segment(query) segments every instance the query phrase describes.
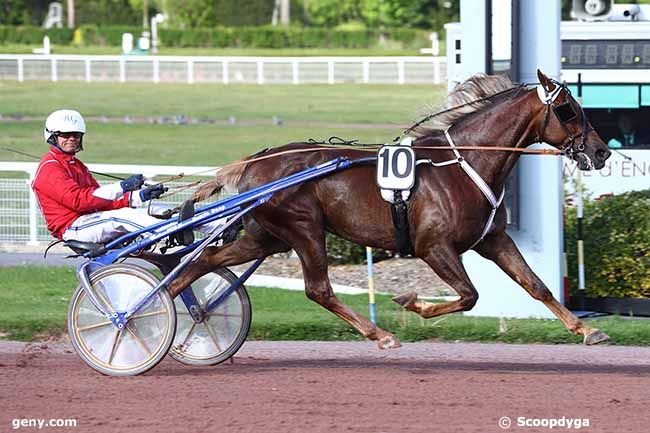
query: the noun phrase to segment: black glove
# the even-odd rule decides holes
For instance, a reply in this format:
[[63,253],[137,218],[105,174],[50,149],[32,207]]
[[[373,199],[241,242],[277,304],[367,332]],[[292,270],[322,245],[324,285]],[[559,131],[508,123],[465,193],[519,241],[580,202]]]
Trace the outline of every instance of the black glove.
[[151,186],[140,190],[140,198],[143,202],[158,198],[168,190],[163,184],[156,184],[158,185]]
[[120,182],[123,192],[134,191],[140,189],[143,185],[145,180],[143,174],[138,174],[130,177]]

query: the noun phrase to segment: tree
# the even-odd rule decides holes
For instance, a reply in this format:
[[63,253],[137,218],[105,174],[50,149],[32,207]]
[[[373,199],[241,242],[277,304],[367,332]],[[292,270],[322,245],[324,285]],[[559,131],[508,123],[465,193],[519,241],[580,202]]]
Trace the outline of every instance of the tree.
[[94,24],[99,26],[120,25],[139,25],[141,22],[140,18],[141,16],[131,5],[129,0],[85,0],[76,2],[75,7],[75,23],[77,26],[85,24]]
[[67,0],[67,27],[71,29],[75,27],[75,4],[74,0]]
[[166,0],[164,3],[164,13],[168,16],[168,20],[170,27],[185,28],[210,27],[216,25],[216,6],[214,1],[206,0]]
[[353,21],[361,22],[370,28],[385,27],[394,27],[420,28],[440,31],[445,22],[459,20],[460,0],[310,0],[307,4],[309,16],[313,24],[321,26],[334,26]]
[[333,27],[348,22],[361,20],[361,14],[358,0],[310,0],[308,4],[308,13],[314,25],[326,27]]
[[43,22],[48,10],[49,0],[0,0],[0,25],[36,25],[40,26]]

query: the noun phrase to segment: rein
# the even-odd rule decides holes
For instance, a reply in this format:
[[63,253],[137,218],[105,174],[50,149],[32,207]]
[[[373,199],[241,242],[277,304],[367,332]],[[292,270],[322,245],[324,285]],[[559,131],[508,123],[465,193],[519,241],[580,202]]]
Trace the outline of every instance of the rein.
[[[277,157],[288,154],[329,151],[352,150],[375,153],[383,144],[348,144],[346,148],[344,144],[332,145],[325,142],[312,142],[312,144],[324,145],[325,147],[289,150],[245,160],[237,161],[226,165],[188,174],[182,173],[160,181],[154,185],[162,184],[169,181],[181,179],[188,176],[194,176],[218,170],[247,164]],[[524,154],[549,155],[564,155],[562,151],[554,149],[536,149],[482,146],[465,146],[456,148],[459,151],[493,151],[510,152]],[[197,186],[205,181],[199,180],[188,185],[173,187],[171,188],[179,190],[160,197],[169,197],[191,187]],[[448,146],[411,146],[412,149],[431,150],[439,150],[454,151]],[[350,149],[351,146],[359,146],[359,148]]]
[[[366,152],[374,152],[385,144],[366,144],[350,145],[347,147],[342,147],[345,145],[329,145],[325,142],[312,143],[325,146],[325,147],[302,149],[296,149],[284,151],[249,159],[234,162],[221,167],[217,167],[185,175],[181,174],[174,177],[174,180],[187,176],[193,176],[225,168],[256,162],[289,154],[313,152],[329,151],[352,150]],[[517,148],[503,147],[497,146],[493,147],[489,146],[459,146],[458,151],[487,151],[510,152],[525,154],[544,155],[564,155],[562,151],[555,149],[537,149]],[[427,150],[440,150],[453,151],[449,146],[411,146],[412,149]],[[358,148],[349,149],[355,146],[360,146]]]

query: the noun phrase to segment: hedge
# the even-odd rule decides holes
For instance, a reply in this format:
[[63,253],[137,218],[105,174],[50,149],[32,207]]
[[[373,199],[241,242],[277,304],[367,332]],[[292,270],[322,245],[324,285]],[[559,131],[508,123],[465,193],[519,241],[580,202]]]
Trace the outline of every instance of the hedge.
[[[328,257],[330,262],[336,264],[358,264],[365,263],[366,259],[366,251],[365,247],[353,243],[338,237],[328,232],[326,239]],[[373,261],[378,262],[393,257],[393,253],[391,252],[379,249],[373,249]]]
[[[630,297],[641,298],[650,297],[650,191],[645,190],[608,197],[600,200],[585,202],[583,224],[584,231],[585,275],[585,296],[590,297]],[[568,208],[566,217],[565,238],[570,284],[573,295],[577,289],[577,269],[576,208]]]
[[93,25],[84,25],[80,27],[83,44],[88,45],[113,46],[121,46],[122,42],[122,35],[125,33],[131,33],[134,37],[134,42],[136,42],[142,31],[142,26],[112,26],[100,27]]
[[338,30],[318,28],[282,27],[260,26],[258,27],[221,27],[205,29],[178,30],[172,29],[161,29],[159,33],[162,45],[170,47],[220,47],[255,48],[370,48],[378,45],[382,33],[385,38],[399,43],[405,48],[410,48],[426,46],[429,42],[427,32],[409,29],[396,29],[386,30],[382,32],[370,30]]
[[[161,45],[168,47],[263,48],[366,48],[378,46],[382,35],[387,40],[397,42],[405,48],[423,47],[429,44],[427,32],[413,29],[390,29],[381,31],[369,30],[350,30],[315,28],[258,26],[259,27],[223,27],[188,29],[184,30],[161,28],[159,34]],[[72,44],[73,31],[69,29],[44,29],[32,26],[0,26],[0,44],[16,43],[25,44],[40,44],[45,34],[49,35],[51,42],[60,45]],[[121,46],[122,33],[132,33],[137,40],[142,30],[140,26],[106,26],[84,25],[80,27],[83,43],[89,45]]]
[[72,43],[73,30],[66,28],[53,28],[47,30],[39,27],[31,26],[0,26],[0,44],[21,44],[38,45],[42,44],[44,36],[48,35],[51,43],[65,45]]

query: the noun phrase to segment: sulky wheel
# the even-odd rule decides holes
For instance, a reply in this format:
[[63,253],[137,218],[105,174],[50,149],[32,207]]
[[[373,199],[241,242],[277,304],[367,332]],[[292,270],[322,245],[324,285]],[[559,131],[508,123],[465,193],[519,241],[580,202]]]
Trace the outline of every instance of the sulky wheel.
[[[250,327],[252,315],[250,301],[245,287],[240,283],[227,298],[213,310],[205,313],[203,319],[198,323],[193,320],[180,296],[176,297],[177,323],[176,337],[169,353],[176,360],[187,365],[215,365],[228,359],[236,353],[245,341]],[[238,278],[229,269],[221,268],[198,279],[191,286],[196,297],[203,310]]]
[[[80,357],[91,367],[104,374],[118,376],[137,375],[145,372],[153,367],[166,355],[174,338],[176,326],[176,314],[173,301],[166,290],[161,290],[148,305],[144,306],[130,318],[123,329],[118,330],[93,304],[80,285],[73,295],[69,305],[68,316],[68,330],[72,344]],[[114,311],[125,311],[134,305],[159,282],[158,278],[146,270],[130,264],[117,264],[103,267],[90,275],[91,286],[97,291],[100,299]]]

